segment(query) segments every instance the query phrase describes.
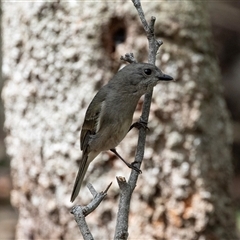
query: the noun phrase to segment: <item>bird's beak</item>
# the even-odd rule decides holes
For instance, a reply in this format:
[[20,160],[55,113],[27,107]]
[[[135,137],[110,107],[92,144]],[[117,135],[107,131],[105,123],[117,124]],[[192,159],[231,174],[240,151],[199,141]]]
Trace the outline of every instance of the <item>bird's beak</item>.
[[170,76],[165,74],[164,74],[160,76],[159,75],[158,79],[164,81],[170,81],[174,79]]

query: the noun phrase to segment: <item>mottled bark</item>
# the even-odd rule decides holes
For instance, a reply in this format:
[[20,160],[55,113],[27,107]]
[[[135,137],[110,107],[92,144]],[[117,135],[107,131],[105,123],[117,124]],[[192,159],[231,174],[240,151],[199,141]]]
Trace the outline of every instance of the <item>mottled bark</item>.
[[[131,1],[114,2],[88,2],[82,1],[73,3],[4,3],[4,56],[3,70],[8,80],[3,93],[6,110],[7,148],[12,160],[11,164],[14,189],[12,193],[12,202],[19,210],[19,220],[17,230],[17,239],[79,239],[80,233],[69,211],[71,205],[69,200],[80,157],[79,142],[79,132],[87,105],[98,88],[108,80],[120,66],[119,56],[132,51],[138,61],[147,61],[147,42]],[[156,16],[156,35],[165,42],[157,56],[157,65],[178,81],[159,85],[154,90],[143,170],[134,194],[129,222],[129,238],[163,239],[236,239],[234,221],[229,194],[229,183],[232,173],[230,157],[231,134],[228,114],[223,100],[219,77],[219,69],[213,52],[206,3],[197,1],[180,1],[176,2],[162,1],[143,4],[147,17]],[[88,216],[87,221],[95,239],[113,238],[118,201],[118,187],[115,181],[109,191],[107,198],[95,212]],[[98,191],[104,190],[117,174],[128,177],[130,170],[119,160],[107,152],[98,157],[89,168],[87,180],[93,184]],[[119,151],[127,160],[132,161],[136,144],[137,131],[132,131],[120,145]],[[87,203],[91,197],[83,185],[81,204]]]
[[[4,121],[4,109],[2,101],[1,94],[3,86],[2,69],[1,67],[0,72],[0,163],[5,157],[6,159],[6,154],[3,140],[4,138],[4,133],[3,129]],[[2,4],[0,0],[0,66],[2,66],[2,13],[1,9],[3,8],[1,6]]]

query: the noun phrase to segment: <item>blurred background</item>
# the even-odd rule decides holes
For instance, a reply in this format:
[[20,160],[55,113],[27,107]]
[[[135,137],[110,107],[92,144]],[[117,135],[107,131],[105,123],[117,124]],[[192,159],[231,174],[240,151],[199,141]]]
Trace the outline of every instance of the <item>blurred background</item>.
[[[218,58],[222,74],[222,78],[221,80],[224,87],[224,95],[231,117],[232,125],[233,127],[234,139],[232,147],[232,159],[234,167],[234,177],[231,188],[233,201],[234,201],[236,212],[236,222],[240,231],[240,23],[240,1],[231,1],[225,2],[215,1],[209,4],[209,11],[211,18],[212,30],[214,37],[216,54]],[[2,103],[0,103],[0,231],[1,235],[0,239],[14,239],[14,233],[17,220],[17,212],[11,207],[10,202],[11,180],[9,162],[10,158],[6,155],[4,141],[4,132],[3,128],[4,118],[4,109]],[[0,86],[2,86],[4,82],[1,82]]]

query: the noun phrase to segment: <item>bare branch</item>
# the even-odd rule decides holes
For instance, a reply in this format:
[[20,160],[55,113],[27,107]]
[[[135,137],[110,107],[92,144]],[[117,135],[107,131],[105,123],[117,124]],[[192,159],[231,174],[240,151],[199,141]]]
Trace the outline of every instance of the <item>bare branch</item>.
[[120,194],[120,200],[118,214],[116,228],[114,239],[116,240],[119,239],[123,240],[128,238],[128,217],[130,204],[129,204],[131,197],[132,189],[130,185],[130,184],[127,183],[125,178],[120,176],[116,178],[118,179],[117,180],[121,191]]
[[[121,192],[120,195],[120,201],[118,214],[117,219],[117,223],[115,233],[115,239],[127,239],[128,235],[128,223],[129,209],[131,197],[133,191],[136,185],[139,174],[136,171],[132,170],[127,184],[127,182],[121,178],[117,178]],[[155,17],[151,17],[149,25],[145,18],[144,13],[141,6],[140,0],[132,0],[133,3],[137,11],[148,39],[149,45],[149,49],[148,62],[155,65],[156,55],[159,48],[163,43],[161,40],[156,40],[154,33],[154,26],[156,19]],[[139,128],[139,134],[138,143],[136,152],[135,159],[136,166],[140,169],[144,154],[146,135],[146,128]],[[149,116],[152,97],[153,90],[146,94],[144,100],[142,113],[140,121],[147,123]]]
[[85,220],[85,216],[84,214],[81,206],[74,206],[71,211],[71,212],[74,216],[82,235],[84,240],[92,240],[94,239],[91,233]]
[[140,0],[132,0],[133,3],[135,7],[138,12],[138,14],[142,23],[143,27],[145,31],[145,32],[149,32],[149,27],[147,22],[145,18],[145,17],[141,4]]
[[87,186],[93,197],[92,201],[86,206],[81,206],[79,205],[72,208],[71,212],[74,216],[80,230],[84,239],[85,240],[92,240],[93,238],[92,234],[91,233],[85,220],[85,217],[97,208],[107,194],[107,192],[110,187],[112,183],[109,184],[105,191],[98,193],[90,183],[88,183]]
[[122,56],[121,55],[120,59],[126,61],[130,63],[137,63],[137,62],[133,54],[134,53],[126,53],[124,57]]
[[112,182],[111,182],[103,193],[107,193],[107,192],[111,186],[112,184]]
[[149,27],[150,30],[153,35],[154,33],[154,26],[156,19],[153,15],[150,20]]
[[[138,177],[138,172],[133,169],[127,183],[126,179],[123,177],[116,177],[120,188],[120,200],[118,212],[114,239],[123,239],[123,240],[128,238],[128,219],[130,206],[130,202],[132,193],[135,188]],[[99,193],[95,190],[91,184],[88,184],[88,187],[93,196],[93,200],[88,205],[84,207],[78,206],[73,208],[72,211],[78,224],[79,228],[83,235],[84,239],[93,239],[85,220],[85,216],[92,212],[100,203],[106,195],[106,193],[111,184],[108,187],[104,192]],[[156,19],[155,17],[151,17],[149,24],[146,20],[141,5],[140,0],[132,0],[140,18],[148,40],[149,44],[149,48],[148,63],[155,64],[156,55],[159,48],[163,43],[161,40],[156,40],[154,33],[154,26]],[[140,169],[141,165],[144,155],[145,141],[146,137],[146,132],[147,128],[140,128],[137,149],[135,159],[136,166]],[[146,93],[143,105],[143,109],[141,117],[141,122],[147,123],[149,115],[151,103],[152,95],[152,91],[147,94]],[[121,57],[121,59],[130,63],[136,63],[133,53],[128,53]]]

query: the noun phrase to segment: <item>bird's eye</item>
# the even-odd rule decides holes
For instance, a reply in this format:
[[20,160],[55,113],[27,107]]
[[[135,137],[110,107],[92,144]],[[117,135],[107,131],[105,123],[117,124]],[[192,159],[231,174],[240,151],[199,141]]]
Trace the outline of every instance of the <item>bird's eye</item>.
[[147,75],[151,75],[152,71],[151,69],[144,69],[144,73]]

